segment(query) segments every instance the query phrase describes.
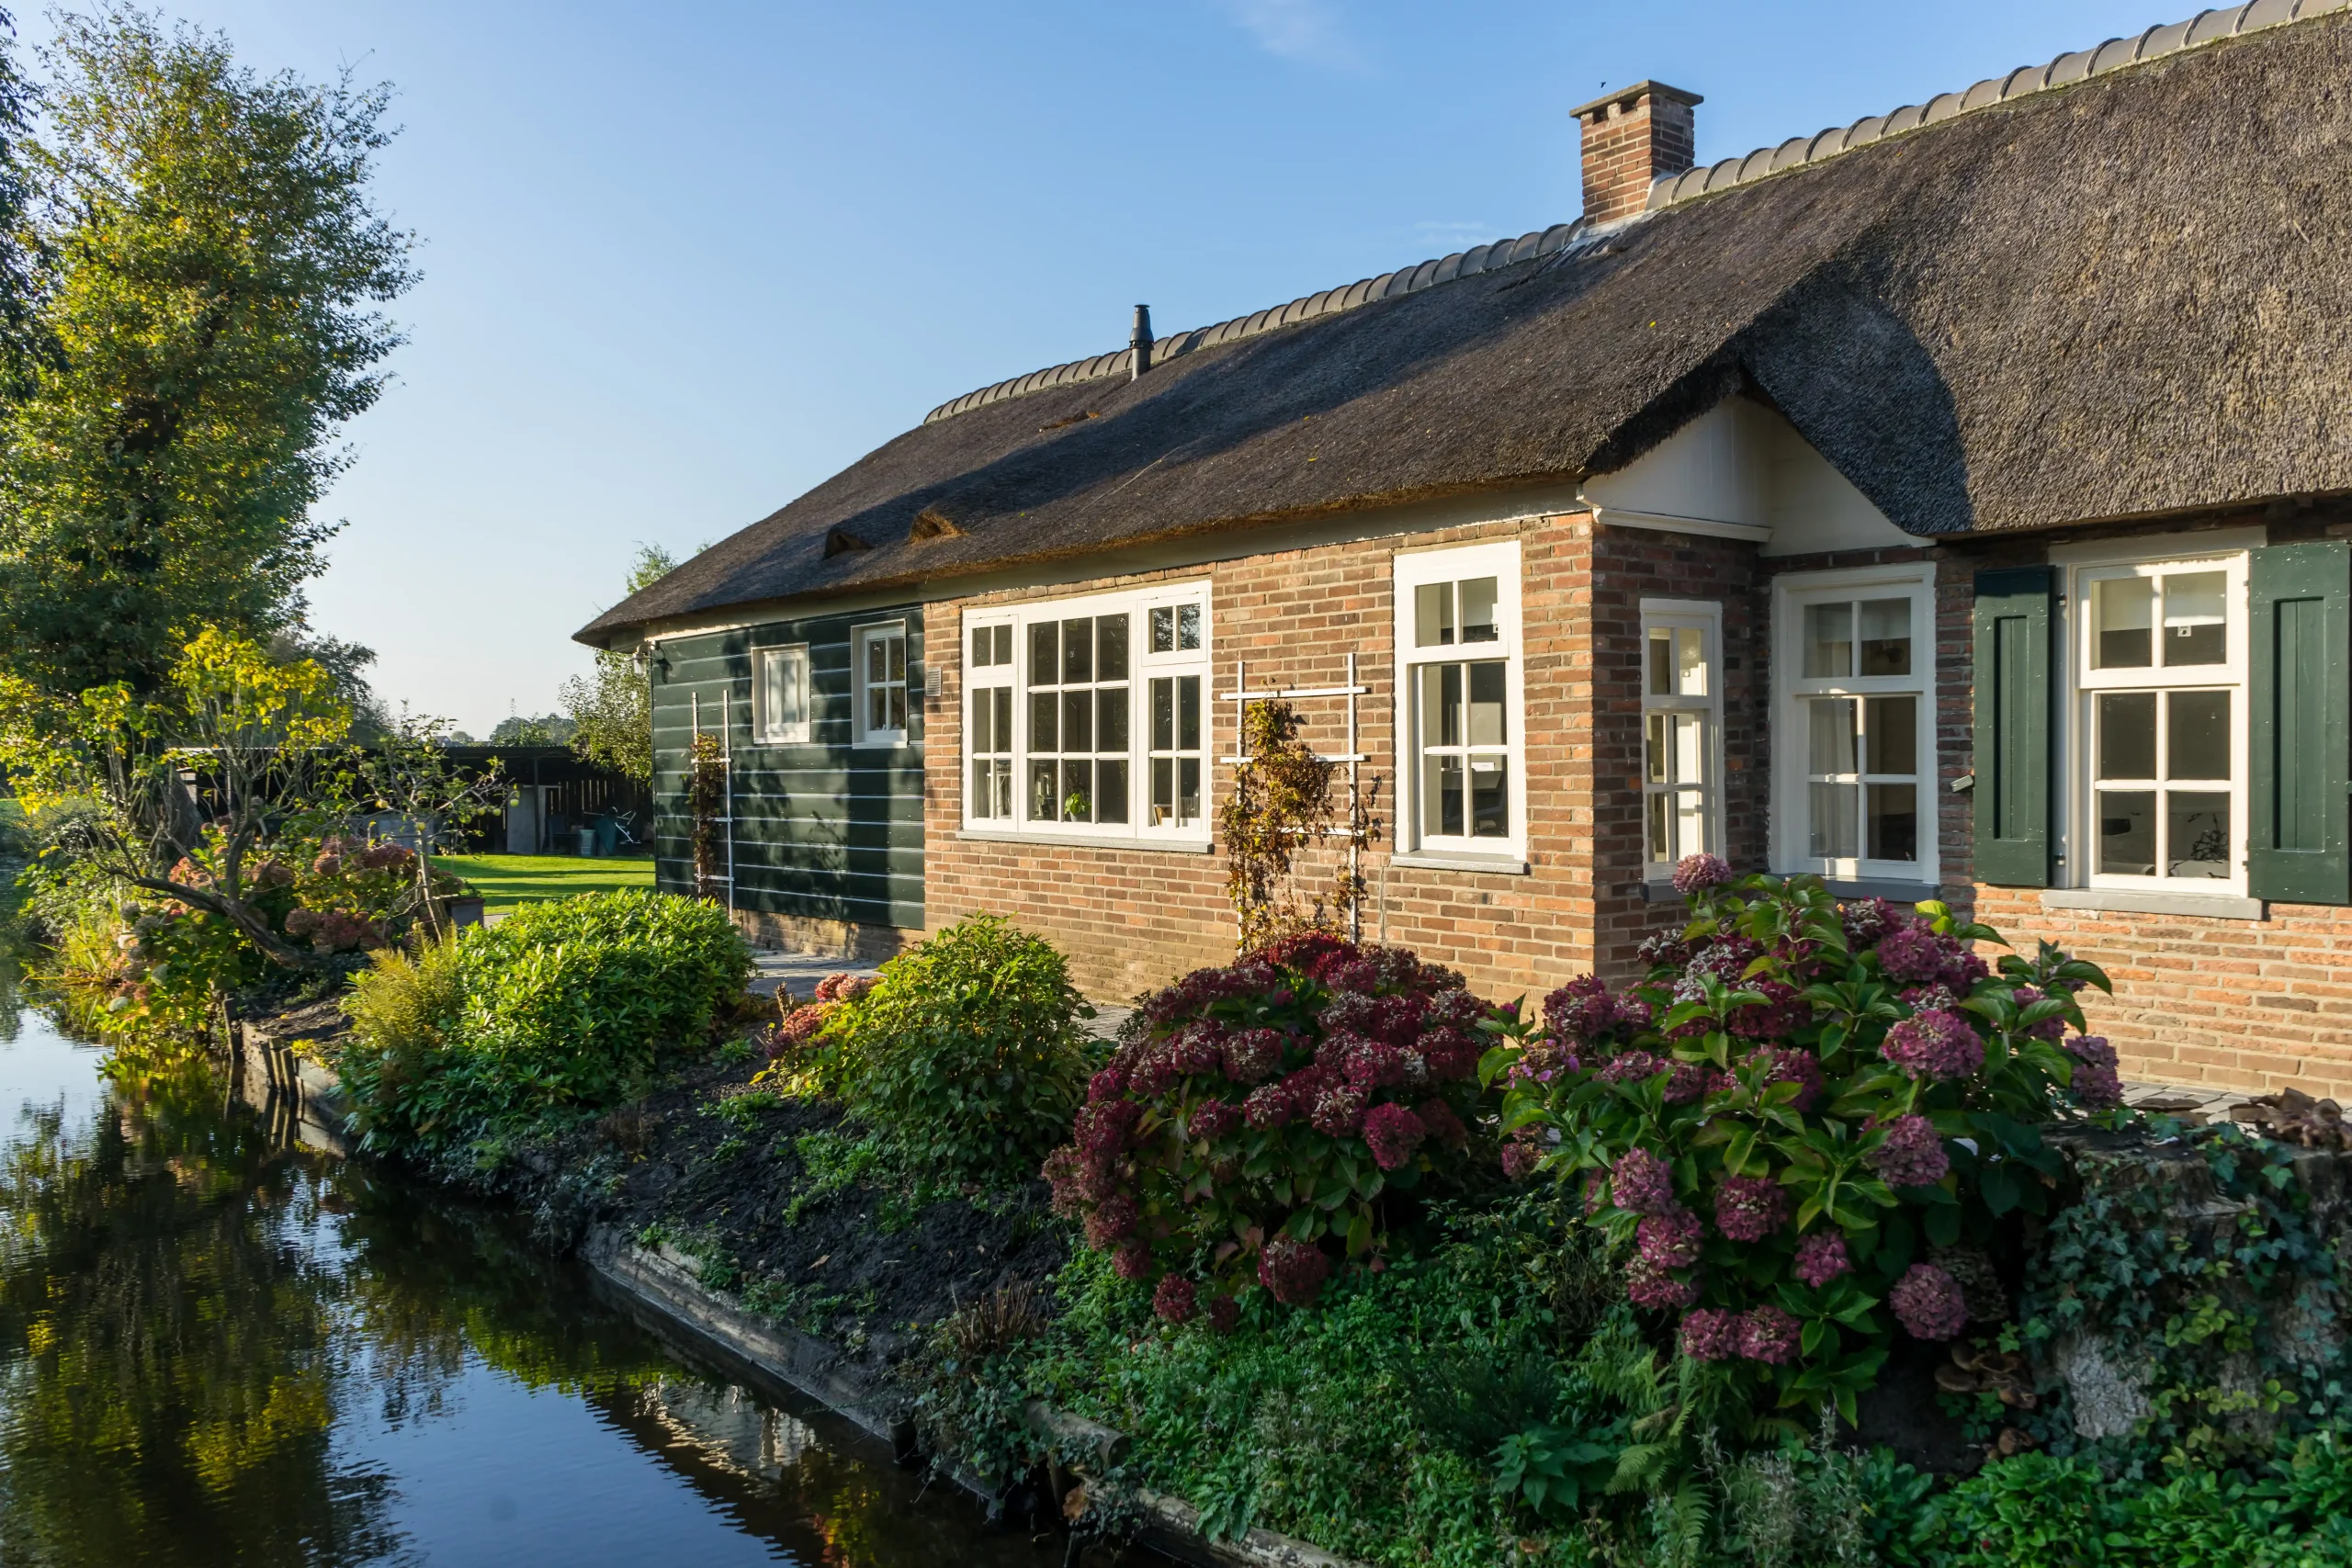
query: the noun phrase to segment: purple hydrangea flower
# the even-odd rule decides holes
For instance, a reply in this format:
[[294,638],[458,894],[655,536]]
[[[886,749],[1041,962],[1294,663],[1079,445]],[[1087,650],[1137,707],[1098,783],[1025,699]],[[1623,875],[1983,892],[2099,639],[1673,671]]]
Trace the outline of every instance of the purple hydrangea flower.
[[1605,1082],[1612,1084],[1645,1081],[1669,1068],[1672,1063],[1645,1051],[1635,1050],[1623,1053],[1612,1058],[1600,1069],[1599,1076]]
[[1801,1114],[1811,1110],[1825,1090],[1825,1079],[1818,1058],[1809,1051],[1792,1046],[1770,1045],[1758,1048],[1749,1058],[1749,1065],[1763,1069],[1762,1084],[1794,1083],[1801,1086],[1799,1093],[1789,1103],[1790,1108]]
[[1737,1328],[1737,1352],[1744,1359],[1778,1366],[1794,1360],[1800,1350],[1802,1328],[1798,1319],[1779,1307],[1768,1304],[1755,1307],[1739,1318]]
[[1623,1153],[1611,1167],[1612,1192],[1616,1207],[1648,1216],[1665,1213],[1678,1207],[1675,1198],[1671,1167],[1665,1159],[1637,1146]]
[[1412,1111],[1396,1103],[1385,1103],[1373,1107],[1364,1116],[1363,1134],[1379,1168],[1391,1171],[1405,1164],[1427,1135],[1429,1131]]
[[2098,1111],[2113,1109],[2123,1102],[2116,1053],[2105,1036],[2077,1036],[2065,1041],[2064,1049],[2076,1059],[2070,1089],[2071,1098],[2086,1110]]
[[1154,1311],[1164,1320],[1180,1325],[1191,1320],[1195,1314],[1197,1303],[1197,1289],[1193,1282],[1174,1273],[1162,1277],[1154,1293]]
[[1684,1280],[1637,1255],[1628,1261],[1625,1277],[1627,1298],[1634,1306],[1661,1311],[1677,1311],[1691,1305],[1698,1299],[1699,1288],[1695,1281]]
[[1672,885],[1677,892],[1688,897],[1732,881],[1735,874],[1725,861],[1711,853],[1699,853],[1687,856],[1679,862],[1672,874]]
[[1950,1161],[1940,1138],[1928,1116],[1915,1114],[1897,1117],[1886,1126],[1886,1140],[1867,1157],[1884,1180],[1892,1187],[1923,1187],[1940,1182],[1949,1170]]
[[1724,1235],[1735,1241],[1750,1242],[1759,1240],[1778,1230],[1787,1220],[1786,1194],[1780,1184],[1768,1179],[1737,1177],[1725,1179],[1715,1190],[1714,1210],[1716,1226]]
[[1880,1050],[1886,1060],[1917,1077],[1953,1079],[1969,1077],[1983,1067],[1984,1043],[1965,1018],[1954,1012],[1938,1010],[1905,1018],[1889,1029]]
[[1836,1231],[1815,1232],[1800,1239],[1792,1269],[1797,1278],[1809,1287],[1818,1289],[1836,1278],[1853,1271],[1843,1235]]
[[1891,1291],[1889,1300],[1899,1322],[1909,1334],[1923,1340],[1946,1341],[1957,1336],[1966,1325],[1967,1310],[1962,1288],[1949,1273],[1932,1264],[1913,1264]]
[[1858,954],[1880,941],[1886,933],[1902,923],[1903,919],[1890,903],[1882,898],[1870,898],[1846,903],[1839,911],[1849,951]]
[[1260,1254],[1258,1272],[1260,1281],[1284,1305],[1300,1306],[1313,1303],[1330,1270],[1329,1258],[1317,1247],[1283,1235],[1269,1242]]
[[1532,1173],[1544,1156],[1544,1150],[1532,1141],[1516,1138],[1505,1143],[1500,1152],[1500,1163],[1506,1178],[1514,1182],[1523,1180]]
[[1699,1309],[1687,1314],[1680,1324],[1679,1343],[1682,1354],[1702,1361],[1717,1361],[1731,1359],[1738,1353],[1740,1339],[1740,1319],[1736,1314],[1722,1309]]
[[1699,1260],[1702,1233],[1700,1218],[1686,1209],[1676,1208],[1642,1218],[1637,1227],[1637,1239],[1640,1255],[1659,1269],[1688,1268]]

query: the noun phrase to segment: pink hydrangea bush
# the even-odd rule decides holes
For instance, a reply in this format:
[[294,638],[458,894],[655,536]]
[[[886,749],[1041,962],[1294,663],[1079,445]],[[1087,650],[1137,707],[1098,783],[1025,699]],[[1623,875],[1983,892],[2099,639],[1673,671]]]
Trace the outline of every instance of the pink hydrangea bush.
[[[1389,1247],[1382,1194],[1413,1189],[1435,1168],[1465,1156],[1480,1060],[1495,1036],[1481,1022],[1509,1016],[1472,997],[1454,973],[1419,963],[1411,953],[1312,934],[1286,939],[1223,968],[1198,971],[1143,1001],[1110,1064],[1093,1077],[1069,1142],[1045,1165],[1058,1213],[1081,1222],[1090,1246],[1112,1252],[1123,1275],[1159,1280],[1154,1301],[1163,1319],[1229,1324],[1236,1292],[1260,1287],[1286,1307],[1311,1304],[1341,1260],[1376,1261]],[[1530,1174],[1544,1151],[1523,1140],[1516,1168]]]
[[1951,1276],[1924,1259],[1932,1247],[1989,1247],[2017,1212],[2041,1213],[2058,1164],[2034,1128],[2055,1118],[2107,1111],[2120,1101],[2113,1049],[2086,1030],[2077,993],[2109,985],[2100,971],[2043,942],[2034,956],[2003,955],[1996,969],[1973,950],[2000,937],[1932,902],[1909,914],[1876,899],[1840,904],[1816,878],[1736,877],[1713,857],[1692,857],[1675,874],[1691,909],[1685,929],[1647,944],[1648,977],[1620,994],[1588,976],[1551,993],[1540,1021],[1500,1020],[1481,1077],[1504,1089],[1504,1172],[1520,1180],[1539,1170],[1578,1185],[1586,1216],[1622,1243],[1628,1301],[1665,1320],[1685,1356],[1720,1364],[1775,1407],[1834,1403],[1849,1416],[1898,1334],[1933,1341],[1962,1333],[1968,1317]]

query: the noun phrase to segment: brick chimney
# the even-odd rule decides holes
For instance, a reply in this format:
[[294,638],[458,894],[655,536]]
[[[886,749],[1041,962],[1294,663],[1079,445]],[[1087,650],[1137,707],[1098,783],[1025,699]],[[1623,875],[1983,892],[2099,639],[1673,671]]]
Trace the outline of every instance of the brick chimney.
[[1606,224],[1644,211],[1653,180],[1691,169],[1695,156],[1694,107],[1703,100],[1699,95],[1647,80],[1611,92],[1574,110],[1581,124],[1584,217],[1588,224]]

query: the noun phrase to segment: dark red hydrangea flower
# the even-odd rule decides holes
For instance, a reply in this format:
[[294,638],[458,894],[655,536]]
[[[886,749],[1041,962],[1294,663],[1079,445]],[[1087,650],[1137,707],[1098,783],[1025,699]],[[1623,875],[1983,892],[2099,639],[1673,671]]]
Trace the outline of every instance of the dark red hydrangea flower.
[[1309,1116],[1317,1100],[1326,1089],[1339,1085],[1341,1081],[1336,1073],[1319,1066],[1309,1066],[1292,1073],[1280,1081],[1278,1086],[1288,1097],[1294,1118]]
[[1238,1032],[1227,1036],[1221,1045],[1222,1066],[1228,1079],[1244,1084],[1259,1083],[1279,1070],[1283,1054],[1283,1035],[1269,1027]]
[[1057,1216],[1066,1219],[1079,1219],[1084,1217],[1085,1208],[1080,1190],[1080,1174],[1084,1158],[1075,1145],[1065,1145],[1054,1150],[1045,1161],[1040,1174],[1051,1187],[1051,1210]]
[[1407,1078],[1407,1066],[1405,1053],[1383,1042],[1358,1039],[1340,1065],[1342,1075],[1351,1086],[1364,1090],[1400,1084]]
[[1605,1082],[1615,1084],[1645,1081],[1670,1068],[1674,1064],[1642,1049],[1621,1053],[1600,1068],[1598,1076]]
[[1686,897],[1705,891],[1734,880],[1734,874],[1726,862],[1713,854],[1704,852],[1683,857],[1677,864],[1671,878],[1675,890]]
[[1737,1353],[1744,1359],[1774,1365],[1790,1363],[1797,1357],[1801,1347],[1802,1325],[1795,1317],[1777,1306],[1766,1304],[1752,1308],[1739,1319],[1737,1333]]
[[1679,938],[1669,934],[1661,933],[1646,939],[1637,946],[1636,957],[1647,969],[1655,970],[1662,968],[1681,969],[1693,954],[1690,946]]
[[1686,968],[1688,976],[1711,976],[1728,987],[1736,988],[1745,985],[1747,966],[1766,951],[1761,943],[1744,936],[1727,936],[1711,941],[1690,959]]
[[1467,1081],[1476,1076],[1482,1049],[1478,1039],[1458,1027],[1447,1025],[1423,1032],[1415,1041],[1415,1047],[1426,1063],[1430,1077],[1438,1082]]
[[1292,1098],[1282,1084],[1268,1084],[1254,1090],[1245,1099],[1243,1115],[1252,1128],[1262,1131],[1280,1127],[1290,1120],[1294,1112]]
[[1901,920],[1881,937],[1875,949],[1883,975],[1899,985],[1929,985],[1942,980],[1948,966],[1959,956],[1958,945],[1937,934],[1925,922]]
[[1940,1182],[1949,1170],[1949,1158],[1941,1139],[1928,1116],[1915,1114],[1902,1116],[1886,1124],[1886,1141],[1866,1157],[1887,1184],[1894,1187],[1924,1187]]
[[1796,1249],[1792,1270],[1798,1279],[1810,1287],[1820,1288],[1834,1279],[1853,1271],[1843,1235],[1834,1230],[1809,1234],[1801,1239]]
[[1676,1311],[1691,1305],[1699,1297],[1699,1285],[1693,1280],[1684,1280],[1636,1255],[1629,1259],[1625,1272],[1627,1299],[1635,1306],[1660,1311]]
[[1983,1067],[1984,1043],[1964,1017],[1955,1012],[1939,1010],[1902,1020],[1889,1029],[1881,1045],[1882,1056],[1917,1077],[1950,1079],[1967,1077]]
[[1757,1048],[1748,1058],[1748,1066],[1760,1070],[1762,1086],[1793,1082],[1801,1087],[1797,1095],[1786,1103],[1800,1114],[1811,1110],[1825,1091],[1825,1079],[1818,1059],[1813,1053],[1797,1047],[1782,1045],[1768,1045]]
[[1318,1015],[1318,1021],[1327,1038],[1348,1032],[1368,1034],[1376,1032],[1380,1015],[1379,999],[1370,995],[1352,992],[1342,992],[1332,998]]
[[1207,1099],[1194,1104],[1187,1122],[1187,1129],[1193,1137],[1213,1141],[1225,1137],[1238,1128],[1242,1120],[1241,1109],[1216,1099]]
[[1465,1030],[1473,1028],[1484,1013],[1484,1007],[1474,995],[1459,987],[1459,979],[1455,976],[1455,988],[1441,990],[1430,999],[1422,1020],[1427,1027],[1450,1027]]
[[1229,1333],[1238,1324],[1240,1312],[1239,1303],[1232,1296],[1219,1296],[1211,1299],[1206,1307],[1206,1314],[1209,1325],[1213,1332],[1219,1334]]
[[1415,1112],[1429,1134],[1448,1147],[1458,1151],[1466,1145],[1468,1135],[1466,1128],[1451,1105],[1442,1100],[1432,1098],[1420,1102]]
[[1118,1246],[1114,1255],[1114,1270],[1124,1279],[1140,1280],[1149,1277],[1153,1269],[1153,1259],[1149,1245],[1140,1237],[1130,1237]]
[[1514,1138],[1504,1143],[1500,1154],[1500,1163],[1506,1178],[1515,1182],[1523,1180],[1534,1171],[1544,1156],[1545,1150],[1531,1139]]
[[1391,1171],[1406,1164],[1429,1133],[1419,1117],[1406,1107],[1393,1103],[1385,1103],[1373,1107],[1363,1117],[1363,1134],[1379,1168]]
[[1343,1086],[1326,1089],[1316,1096],[1308,1119],[1316,1130],[1335,1138],[1358,1133],[1363,1124],[1368,1100],[1363,1090]]
[[1076,1141],[1081,1151],[1093,1156],[1114,1156],[1125,1150],[1133,1126],[1140,1117],[1143,1108],[1132,1100],[1117,1100],[1090,1105],[1081,1110],[1076,1121]]
[[1321,977],[1335,990],[1370,994],[1377,988],[1382,978],[1378,965],[1361,960],[1331,965]]
[[1669,1104],[1691,1103],[1716,1090],[1736,1086],[1736,1079],[1705,1064],[1675,1063],[1662,1095],[1664,1102]]
[[1640,1256],[1660,1269],[1688,1268],[1699,1260],[1702,1237],[1702,1224],[1697,1215],[1685,1209],[1677,1208],[1642,1218],[1637,1226],[1637,1241]]
[[1742,981],[1743,987],[1761,994],[1767,999],[1734,1010],[1726,1021],[1730,1033],[1746,1038],[1769,1040],[1783,1037],[1810,1021],[1811,1010],[1793,987],[1778,981],[1758,977]]
[[1737,1314],[1724,1309],[1699,1309],[1687,1313],[1679,1327],[1679,1344],[1682,1354],[1701,1361],[1718,1361],[1731,1359],[1738,1353],[1740,1323]]
[[2117,1054],[2105,1037],[2077,1036],[2065,1041],[2064,1049],[2076,1059],[2070,1086],[2071,1098],[2087,1111],[2111,1110],[2123,1102]]
[[1947,987],[1939,982],[1931,985],[1908,987],[1900,993],[1902,1000],[1917,1012],[1952,1010],[1961,999]]
[[1172,1273],[1162,1277],[1154,1293],[1153,1308],[1157,1314],[1169,1323],[1181,1325],[1194,1317],[1197,1304],[1197,1289],[1193,1281]]
[[1224,1031],[1214,1022],[1201,1021],[1187,1026],[1172,1036],[1170,1044],[1176,1064],[1184,1074],[1204,1075],[1221,1071],[1223,1063],[1222,1047]]
[[1620,1028],[1638,1029],[1648,1022],[1648,1008],[1637,999],[1612,996],[1599,978],[1589,974],[1551,993],[1545,1001],[1544,1014],[1547,1032],[1555,1041],[1573,1045],[1589,1045]]
[[1085,1222],[1085,1233],[1088,1245],[1098,1249],[1105,1248],[1130,1236],[1134,1232],[1138,1217],[1137,1205],[1133,1198],[1124,1193],[1114,1193],[1097,1206]]
[[1966,1326],[1967,1312],[1963,1290],[1949,1273],[1932,1264],[1913,1264],[1892,1290],[1888,1299],[1900,1324],[1914,1337],[1924,1340],[1941,1341],[1955,1337]]
[[1326,932],[1310,931],[1282,937],[1252,956],[1268,964],[1278,965],[1321,978],[1331,964],[1353,961],[1358,955],[1356,945]]
[[1611,1190],[1616,1207],[1636,1213],[1653,1215],[1665,1213],[1679,1206],[1675,1198],[1671,1167],[1667,1161],[1644,1148],[1629,1148],[1618,1157],[1611,1167]]
[[1726,1179],[1716,1190],[1714,1200],[1715,1224],[1724,1236],[1736,1241],[1749,1242],[1758,1241],[1779,1230],[1787,1220],[1786,1192],[1778,1182],[1763,1178],[1736,1177]]
[[1304,1306],[1314,1302],[1329,1272],[1329,1259],[1318,1247],[1279,1235],[1261,1250],[1257,1271],[1260,1281],[1283,1305]]
[[1145,1045],[1129,1063],[1129,1091],[1148,1099],[1156,1099],[1172,1089],[1182,1075],[1174,1048],[1169,1041],[1154,1041]]
[[[2054,1043],[2064,1036],[2067,1025],[2062,1016],[2043,1020],[2024,1032],[2030,1037],[2042,1039]],[[2014,998],[2020,1010],[2047,998],[2044,992],[2031,986],[2021,986],[2015,988]]]
[[1872,897],[1846,903],[1840,908],[1840,918],[1849,951],[1857,955],[1874,945],[1888,932],[1903,921],[1904,918],[1884,899]]
[[1990,976],[1991,969],[1982,958],[1973,953],[1960,952],[1947,966],[1940,982],[1964,998],[1978,982]]

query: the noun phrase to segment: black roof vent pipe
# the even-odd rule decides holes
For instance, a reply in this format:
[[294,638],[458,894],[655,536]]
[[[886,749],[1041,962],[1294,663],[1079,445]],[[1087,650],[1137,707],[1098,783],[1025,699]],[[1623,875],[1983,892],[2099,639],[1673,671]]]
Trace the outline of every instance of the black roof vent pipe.
[[1138,304],[1135,307],[1134,322],[1130,336],[1131,357],[1131,381],[1137,378],[1150,367],[1154,342],[1148,304]]

